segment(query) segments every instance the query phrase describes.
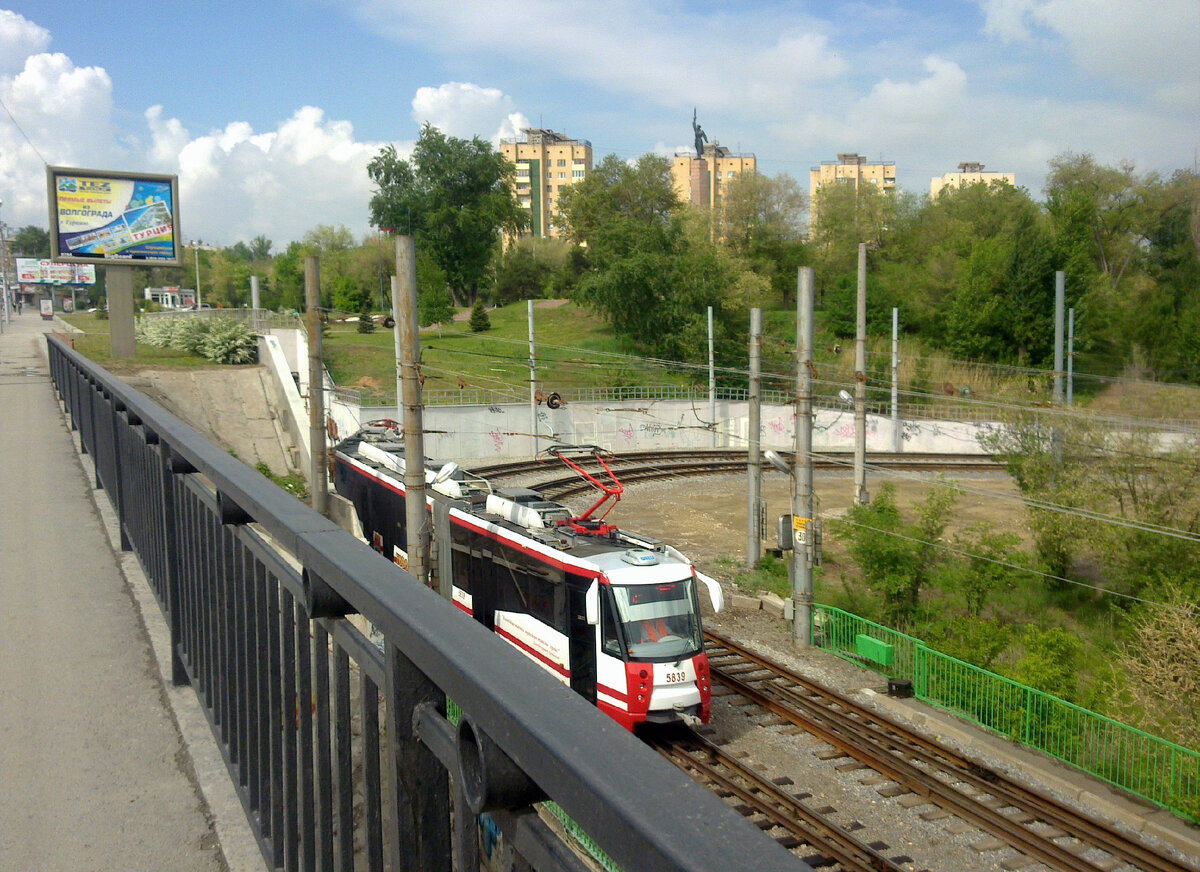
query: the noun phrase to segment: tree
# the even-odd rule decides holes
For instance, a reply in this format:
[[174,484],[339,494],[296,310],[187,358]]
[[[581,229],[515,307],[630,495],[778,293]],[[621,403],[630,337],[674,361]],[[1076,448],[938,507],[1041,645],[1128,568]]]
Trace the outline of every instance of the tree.
[[624,219],[645,227],[665,228],[674,212],[681,204],[671,182],[669,161],[663,156],[642,155],[633,166],[614,155],[607,155],[586,178],[568,187],[560,198],[560,208],[565,219],[568,235],[574,242],[592,247],[598,234],[602,233],[615,220]]
[[482,300],[477,300],[472,309],[469,321],[469,326],[472,332],[484,332],[491,329],[490,320],[485,310]]
[[795,180],[786,174],[771,177],[755,173],[744,173],[726,184],[720,204],[717,223],[718,233],[722,240],[740,254],[750,257],[757,250],[779,241],[798,239],[803,231],[803,217],[807,199]]
[[801,239],[806,198],[794,179],[785,174],[771,177],[748,172],[739,176],[727,184],[722,197],[718,223],[718,234],[724,243],[745,260],[755,272],[770,281],[777,296],[786,303],[796,289],[797,269],[808,262],[807,250]]
[[537,259],[530,246],[524,245],[513,245],[504,255],[496,274],[495,297],[496,302],[501,305],[519,300],[540,298],[552,271],[549,265]]
[[628,338],[655,355],[675,360],[700,360],[707,336],[706,308],[713,306],[715,341],[720,353],[742,358],[747,306],[757,304],[767,293],[767,283],[753,274],[733,255],[710,241],[707,221],[698,212],[681,207],[670,183],[670,165],[665,158],[646,154],[633,166],[610,155],[585,179],[571,186],[560,201],[571,239],[586,244],[587,270],[580,276],[575,296],[601,314],[619,335]]
[[1130,639],[1118,645],[1115,675],[1119,693],[1114,699],[1113,714],[1126,722],[1190,748],[1200,747],[1200,601],[1189,599],[1180,589],[1169,590],[1163,604],[1143,606],[1129,618]]
[[51,253],[49,234],[47,230],[33,225],[28,225],[19,229],[9,241],[10,253],[14,256],[21,256],[35,258],[49,258]]
[[515,167],[478,136],[469,141],[447,136],[426,122],[414,148],[411,161],[401,160],[393,146],[385,146],[367,166],[370,178],[378,187],[370,202],[371,224],[415,237],[419,248],[426,247],[445,275],[448,287],[454,299],[474,303],[487,278],[493,253],[501,232],[515,234],[526,225],[527,216],[515,200]]
[[852,506],[847,513],[847,521],[835,524],[835,533],[847,541],[850,555],[871,587],[882,593],[885,622],[902,629],[911,625],[917,614],[921,592],[933,579],[939,567],[945,561],[945,552],[936,545],[945,530],[956,495],[952,488],[935,486],[917,510],[918,517],[915,522],[906,522],[897,505],[894,485],[884,482],[871,503]]

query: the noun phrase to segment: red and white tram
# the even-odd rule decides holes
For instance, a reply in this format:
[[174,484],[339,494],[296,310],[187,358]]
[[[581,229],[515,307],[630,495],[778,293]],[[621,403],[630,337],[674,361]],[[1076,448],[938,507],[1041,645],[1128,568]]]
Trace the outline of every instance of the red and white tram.
[[[657,540],[624,531],[590,515],[608,500],[620,498],[621,486],[604,461],[601,449],[558,446],[549,450],[603,491],[601,499],[581,516],[525,488],[493,490],[489,483],[449,465],[427,467],[426,501],[432,517],[434,584],[460,608],[630,730],[640,722],[709,721],[710,676],[702,638],[698,582],[706,588],[715,611],[723,606],[719,584],[699,572],[681,552]],[[336,446],[334,486],[355,505],[365,538],[384,555],[407,566],[403,445],[390,427],[368,427]],[[596,458],[610,482],[599,482],[572,459],[581,453]]]

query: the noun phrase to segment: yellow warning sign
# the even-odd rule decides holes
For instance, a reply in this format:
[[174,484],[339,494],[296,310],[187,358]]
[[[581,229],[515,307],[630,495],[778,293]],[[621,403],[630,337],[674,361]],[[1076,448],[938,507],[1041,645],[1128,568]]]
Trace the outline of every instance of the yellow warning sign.
[[793,515],[792,521],[793,531],[805,531],[807,524],[813,519]]

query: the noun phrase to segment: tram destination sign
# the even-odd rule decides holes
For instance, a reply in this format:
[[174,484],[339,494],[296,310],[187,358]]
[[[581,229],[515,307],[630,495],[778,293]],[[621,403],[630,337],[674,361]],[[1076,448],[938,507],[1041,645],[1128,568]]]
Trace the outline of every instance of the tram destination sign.
[[61,167],[47,167],[47,180],[50,226],[51,260],[61,263],[182,266],[179,232],[177,176]]

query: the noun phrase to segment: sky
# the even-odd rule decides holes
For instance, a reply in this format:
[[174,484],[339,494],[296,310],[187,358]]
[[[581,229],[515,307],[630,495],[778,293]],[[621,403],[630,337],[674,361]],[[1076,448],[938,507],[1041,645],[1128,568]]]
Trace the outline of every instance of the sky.
[[760,173],[792,175],[806,191],[810,167],[848,151],[896,163],[898,186],[924,196],[931,180],[970,160],[1007,173],[1040,200],[1050,158],[1067,153],[1089,153],[1102,164],[1130,161],[1141,174],[1196,168],[1200,151],[1200,0],[742,0],[736,3],[711,0],[278,0],[269,3],[112,0],[0,0],[0,217],[9,227],[48,226],[45,165],[178,174],[181,238],[223,246],[265,235],[278,252],[319,224],[344,225],[358,237],[369,233],[367,162],[389,143],[407,157],[425,121],[454,136],[498,142],[532,124],[592,142],[596,162],[611,152],[628,161],[650,151],[666,155],[691,147],[693,108],[710,141],[757,156]]

